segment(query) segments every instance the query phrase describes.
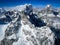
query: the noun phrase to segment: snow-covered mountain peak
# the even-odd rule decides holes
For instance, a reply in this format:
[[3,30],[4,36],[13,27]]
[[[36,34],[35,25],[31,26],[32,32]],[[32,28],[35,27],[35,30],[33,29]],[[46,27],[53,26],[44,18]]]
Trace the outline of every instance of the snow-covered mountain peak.
[[[0,45],[52,45],[56,44],[55,41],[55,40],[60,41],[57,39],[60,39],[60,35],[59,37],[60,33],[60,27],[59,29],[60,25],[59,23],[60,21],[60,17],[54,15],[55,13],[57,15],[58,14],[59,15],[57,11],[57,14],[56,13],[54,10],[49,10],[49,8],[45,9],[42,10],[44,11],[40,10],[40,12],[38,8],[35,8],[35,10],[31,4],[26,4],[24,5],[17,6],[15,7],[11,7],[10,10],[7,11],[2,14],[2,16],[0,16]],[[50,7],[50,5],[47,6]]]

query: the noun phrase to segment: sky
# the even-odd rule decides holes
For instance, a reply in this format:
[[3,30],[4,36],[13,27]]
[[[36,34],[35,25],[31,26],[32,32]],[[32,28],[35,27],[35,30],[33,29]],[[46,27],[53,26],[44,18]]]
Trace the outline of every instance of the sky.
[[48,4],[50,4],[55,7],[60,7],[60,0],[0,0],[0,7],[10,7],[20,5],[27,3],[28,5],[29,3],[35,6],[44,6]]

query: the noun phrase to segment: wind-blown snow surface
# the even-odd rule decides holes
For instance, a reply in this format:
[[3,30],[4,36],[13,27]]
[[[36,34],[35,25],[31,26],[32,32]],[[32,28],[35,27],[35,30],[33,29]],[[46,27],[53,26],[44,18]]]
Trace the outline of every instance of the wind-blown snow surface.
[[26,24],[25,26],[22,22],[22,26],[18,34],[19,36],[20,34],[19,39],[18,41],[13,43],[13,45],[41,45],[41,44],[45,45],[45,43],[48,44],[53,43],[51,45],[55,44],[54,43],[54,35],[50,29],[49,28],[49,27],[44,26],[46,27],[36,28],[32,28],[28,25]]
[[5,35],[5,31],[7,27],[9,24],[5,25],[0,25],[0,41],[4,39]]
[[[43,15],[44,17],[42,18],[37,17],[39,16],[38,14],[33,13],[30,3],[29,5],[27,5],[28,8],[26,8],[26,4],[25,5],[18,6],[10,8],[10,10],[8,11],[9,12],[3,15],[5,16],[5,18],[8,18],[6,16],[10,17],[11,20],[13,21],[8,22],[9,20],[7,21],[8,23],[7,24],[0,25],[0,45],[54,45],[55,42],[55,38],[57,38],[58,37],[59,38],[58,36],[56,36],[57,32],[53,32],[53,30],[49,27],[56,23],[56,20],[59,20],[59,19],[56,19],[56,18],[58,18],[57,16],[56,18],[52,18],[52,17],[55,17],[55,16],[53,16],[53,14],[48,14],[48,17],[44,16],[44,14],[46,14],[46,12],[43,14],[42,15],[39,15],[42,16]],[[50,25],[48,26],[48,23],[50,23],[51,21],[53,21],[52,25]],[[13,13],[11,13],[11,9],[12,9]],[[54,26],[53,27],[56,27],[57,24]],[[48,22],[47,22],[47,19],[49,19]],[[2,16],[2,20],[4,17]],[[44,25],[45,23],[47,23],[46,25]],[[49,15],[51,18],[49,18]],[[60,34],[59,32],[58,35]],[[23,11],[23,13],[21,11]],[[58,21],[57,23],[59,23]],[[42,23],[44,24],[42,25]],[[54,31],[56,31],[55,29]],[[26,15],[29,14],[29,15]],[[27,11],[25,12],[25,11]],[[54,19],[52,20],[52,19]],[[30,6],[30,7],[29,6]],[[19,11],[20,11],[20,12]],[[11,15],[10,14],[11,14]],[[37,15],[38,15],[38,16]],[[0,17],[1,18],[1,17]],[[55,19],[56,19],[56,20]],[[54,20],[54,21],[53,20]],[[45,21],[45,22],[44,22]],[[59,24],[58,24],[59,25]],[[36,26],[37,25],[37,26]],[[56,34],[55,34],[56,33]]]

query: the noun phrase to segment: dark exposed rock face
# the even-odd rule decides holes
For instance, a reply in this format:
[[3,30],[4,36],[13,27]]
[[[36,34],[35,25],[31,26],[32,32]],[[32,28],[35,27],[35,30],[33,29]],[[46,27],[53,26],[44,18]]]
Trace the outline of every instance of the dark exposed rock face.
[[39,18],[38,17],[36,14],[29,15],[30,19],[29,17],[30,22],[36,26],[37,27],[41,27],[46,25],[46,23],[44,23],[44,21]]
[[54,11],[52,11],[55,16],[56,16],[60,13],[59,12],[52,10]]
[[[59,31],[60,29],[57,28],[55,28],[57,24],[56,25],[53,25],[53,23],[51,21],[56,22],[56,20],[59,20],[60,18],[57,17],[55,18],[55,17],[53,18],[51,17],[50,18],[45,16],[47,21],[47,19],[50,19],[50,20],[48,20],[48,22],[47,23],[50,23],[51,22],[52,24],[50,24],[50,26],[47,25],[44,21],[44,20],[38,16],[38,14],[35,14],[33,13],[33,8],[32,5],[29,4],[29,5],[26,5],[26,7],[24,11],[24,14],[22,13],[22,14],[21,13],[17,11],[15,12],[15,11],[8,11],[4,14],[5,15],[5,18],[3,18],[0,21],[4,23],[4,22],[9,22],[7,24],[10,24],[7,26],[6,30],[4,29],[5,30],[4,38],[2,40],[0,40],[0,45],[60,45],[60,31]],[[50,13],[48,13],[48,11],[50,11],[50,7],[47,8],[47,12],[49,15]],[[56,19],[56,18],[58,18],[58,19]],[[20,14],[21,14],[21,15]],[[43,15],[43,14],[42,14]],[[57,15],[57,14],[56,15]],[[43,17],[44,18],[44,17]],[[56,20],[55,19],[56,19]],[[49,22],[50,21],[50,22]],[[58,25],[59,25],[59,24]]]
[[58,39],[55,39],[55,44],[53,45],[60,45],[60,38],[56,38]]
[[[1,18],[0,20],[0,24],[5,24],[8,22],[8,23],[12,21],[12,16],[13,18],[14,12],[12,11],[8,11],[4,12],[5,17]],[[4,23],[2,23],[2,22],[3,22]]]
[[24,10],[24,14],[27,16],[29,16],[29,20],[33,25],[34,23],[35,27],[41,27],[46,25],[43,20],[42,20],[35,14],[33,14],[33,9],[32,5],[26,5],[26,9]]
[[[16,36],[15,40],[14,37],[10,39],[8,39],[8,37],[14,34],[15,34],[19,33],[18,32],[21,25],[20,21],[21,23],[20,19],[21,21],[21,19],[20,15],[17,15],[17,17],[12,19],[12,20],[7,28],[5,32],[5,38],[1,41],[0,45],[12,45],[13,43],[14,42],[18,40],[18,39],[17,35],[14,36]],[[7,16],[7,18],[8,18],[8,17]],[[9,17],[9,19],[10,19],[10,18]]]
[[17,41],[17,39],[8,39],[4,38],[1,42],[1,44],[0,45],[12,45],[13,42]]
[[60,29],[54,29],[56,28],[51,27],[50,29],[52,30],[55,35],[55,41],[54,45],[60,45],[60,35],[59,37],[60,33],[60,30],[59,32]]
[[24,11],[24,14],[29,15],[31,15],[33,11],[33,8],[31,4],[28,5],[27,3],[26,8]]

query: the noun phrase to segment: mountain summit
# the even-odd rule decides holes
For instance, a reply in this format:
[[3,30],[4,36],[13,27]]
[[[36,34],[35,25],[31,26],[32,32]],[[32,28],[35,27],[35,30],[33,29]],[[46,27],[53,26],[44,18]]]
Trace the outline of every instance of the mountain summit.
[[57,12],[56,11],[52,9],[50,5],[47,6],[47,8],[39,9],[41,8],[35,8],[30,4],[26,4],[24,5],[18,6],[11,8],[9,9],[11,10],[5,10],[0,16],[0,45],[60,45],[59,41],[60,43],[60,27],[59,29],[60,25],[60,14],[58,11],[57,14],[58,12],[57,16],[53,15]]

